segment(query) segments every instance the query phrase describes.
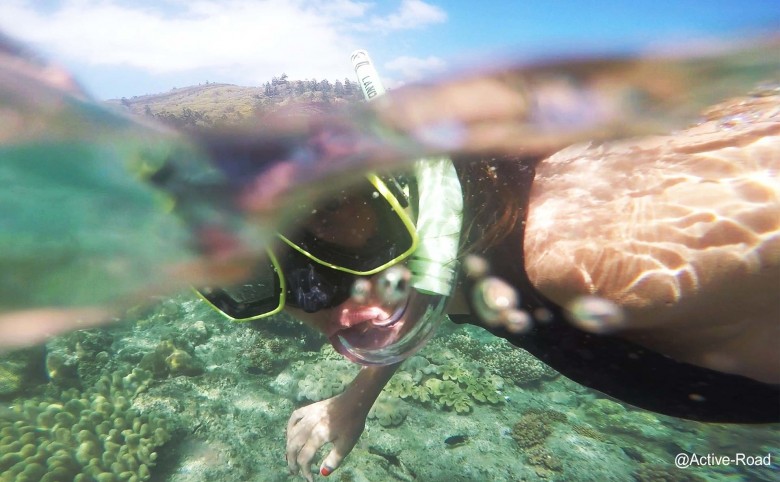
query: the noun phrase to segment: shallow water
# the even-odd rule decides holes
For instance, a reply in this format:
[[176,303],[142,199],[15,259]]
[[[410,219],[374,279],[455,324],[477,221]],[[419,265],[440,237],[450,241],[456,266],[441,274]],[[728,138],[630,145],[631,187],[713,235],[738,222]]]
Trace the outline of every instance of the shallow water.
[[[117,440],[127,473],[146,458],[127,443],[140,430],[130,419],[142,413],[146,423],[164,425],[168,435],[158,441],[145,436],[140,443],[158,456],[145,464],[154,481],[202,481],[289,480],[284,459],[285,427],[292,409],[340,392],[355,372],[355,367],[335,354],[323,340],[286,317],[257,323],[252,327],[229,323],[192,296],[185,295],[162,302],[148,311],[128,314],[126,322],[114,327],[71,333],[48,343],[45,354],[35,350],[14,358],[27,367],[14,373],[25,376],[25,393],[8,399],[0,416],[2,428],[2,480],[40,480],[31,467],[64,467],[62,474],[88,473],[96,463],[80,455],[89,432],[96,432],[105,420],[113,427],[124,417],[128,428]],[[627,406],[561,377],[526,353],[476,328],[446,324],[429,346],[403,368],[382,395],[355,450],[331,477],[337,480],[469,480],[707,480],[776,480],[777,466],[716,466],[675,469],[674,458],[678,453],[776,456],[780,441],[778,426],[733,426],[697,423],[661,416]],[[96,410],[99,396],[92,390],[102,377],[125,376],[141,366],[148,371],[140,387],[113,387],[106,399],[115,406],[121,396],[131,403],[106,417]],[[80,422],[60,415],[56,423],[70,430],[60,446],[52,446],[56,430],[42,424],[41,412],[64,413],[62,394],[85,401]],[[432,395],[426,402],[420,391],[431,379],[457,384],[453,399]],[[489,359],[516,360],[521,378],[502,370]],[[490,379],[492,387],[473,387],[469,384],[476,375]],[[172,364],[171,353],[181,351],[191,356],[186,363]],[[465,443],[450,447],[445,441],[456,435],[466,435]],[[10,382],[7,371],[1,387],[7,390]],[[28,471],[30,478],[19,476],[19,467]],[[4,368],[17,366],[5,361]]]
[[[157,304],[130,308],[139,297],[121,298],[118,324],[64,334],[38,347],[3,354],[0,363],[0,481],[109,480],[198,481],[289,480],[284,456],[286,423],[293,409],[340,393],[358,369],[334,353],[324,339],[284,316],[250,325],[227,322],[190,293],[157,298]],[[687,422],[630,407],[562,377],[530,355],[476,328],[446,323],[431,344],[409,361],[381,395],[356,448],[331,478],[346,481],[420,480],[424,481],[519,480],[777,480],[780,439],[779,425],[743,426]],[[17,216],[4,219],[1,285],[3,310],[111,300],[159,275],[166,289],[169,273],[159,265],[193,255],[182,239],[183,224],[169,225],[148,213],[161,212],[158,194],[101,165],[82,162],[86,172],[69,171],[55,179],[49,174],[63,159],[39,166],[44,175],[28,170],[22,157],[0,172],[14,186],[37,183],[46,196],[24,196],[30,192],[3,191],[0,202]],[[315,197],[346,171],[399,160],[405,154],[451,149],[468,153],[491,148],[543,152],[585,138],[594,119],[612,127],[606,138],[656,131],[722,93],[725,85],[704,82],[701,90],[683,90],[691,105],[671,113],[680,93],[672,90],[662,112],[646,112],[642,102],[622,112],[624,125],[615,127],[612,118],[601,119],[580,103],[562,112],[552,100],[530,124],[517,125],[511,111],[503,119],[526,135],[552,129],[552,135],[519,147],[502,136],[465,136],[469,124],[433,123],[434,130],[414,126],[415,116],[428,116],[448,98],[444,90],[406,91],[406,106],[421,109],[361,111],[358,118],[336,117],[346,124],[346,145],[324,143],[326,147],[344,147],[353,157],[300,145],[311,136],[301,126],[276,126],[259,136],[266,162],[277,152],[292,153],[293,171],[257,178],[266,190],[247,202],[260,213],[261,231],[248,234],[249,239],[266,241],[271,228],[291,222],[286,215],[295,196]],[[74,177],[77,188],[97,172],[100,188],[138,202],[139,211],[116,211],[100,190],[87,190],[92,196],[80,197],[46,188]],[[89,128],[102,123],[87,109],[90,122],[79,128],[52,121],[62,135],[99,139],[97,151],[71,153],[79,159],[105,161],[101,148],[118,138]],[[713,74],[738,79],[768,72],[753,56]],[[406,136],[375,135],[358,125],[365,118],[404,130]],[[674,467],[677,454],[695,454],[703,459],[687,468]],[[67,213],[79,213],[76,233],[59,229]],[[750,118],[730,116],[721,119],[722,129],[733,129]],[[327,161],[321,171],[306,169],[313,161]],[[9,177],[15,167],[34,181]],[[441,132],[459,140],[442,147]],[[20,273],[41,284],[17,283]],[[61,155],[67,152],[62,145],[46,145]],[[11,326],[21,332],[33,327],[28,323]],[[110,157],[138,146],[124,145]],[[723,456],[739,458],[729,465],[721,461]],[[119,264],[103,261],[119,257]]]

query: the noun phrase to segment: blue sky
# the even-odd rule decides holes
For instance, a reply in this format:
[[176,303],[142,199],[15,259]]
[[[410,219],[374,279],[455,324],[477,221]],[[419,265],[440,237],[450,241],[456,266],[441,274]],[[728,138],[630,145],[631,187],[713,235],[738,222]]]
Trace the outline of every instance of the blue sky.
[[256,86],[283,72],[294,78],[353,78],[348,55],[358,47],[370,52],[382,77],[392,86],[498,58],[584,51],[629,51],[658,48],[673,49],[688,42],[706,39],[739,38],[756,31],[780,33],[780,0],[655,0],[651,1],[541,0],[470,1],[464,0],[402,0],[382,1],[326,0],[3,0],[0,5],[0,30],[30,44],[71,71],[92,94],[101,99],[155,93],[207,81]]

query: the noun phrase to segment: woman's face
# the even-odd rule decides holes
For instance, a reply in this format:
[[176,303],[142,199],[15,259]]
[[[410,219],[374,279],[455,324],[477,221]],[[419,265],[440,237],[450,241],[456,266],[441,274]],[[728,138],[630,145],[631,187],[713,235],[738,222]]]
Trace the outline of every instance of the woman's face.
[[[346,250],[358,250],[366,245],[369,239],[377,234],[379,227],[373,208],[358,197],[344,195],[333,199],[315,210],[313,215],[303,224],[304,228],[319,239],[331,244],[342,247]],[[285,309],[289,314],[318,330],[329,337],[340,329],[351,326],[358,322],[373,318],[375,312],[365,310],[367,306],[350,299],[338,305],[311,313],[288,305]]]
[[371,206],[359,199],[351,196],[343,196],[326,203],[323,207],[316,210],[314,215],[304,224],[304,228],[323,241],[349,249],[358,249],[363,247],[369,239],[377,233],[378,227],[376,217]]

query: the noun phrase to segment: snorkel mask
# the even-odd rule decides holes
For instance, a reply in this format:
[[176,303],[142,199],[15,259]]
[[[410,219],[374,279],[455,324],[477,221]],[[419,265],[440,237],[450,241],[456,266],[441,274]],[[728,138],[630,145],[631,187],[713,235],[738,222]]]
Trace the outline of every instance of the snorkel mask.
[[[298,218],[307,220],[291,232],[277,233],[279,248],[266,250],[266,258],[257,262],[247,282],[227,287],[208,287],[197,290],[202,298],[233,321],[251,321],[271,316],[290,306],[312,313],[339,305],[349,298],[352,284],[361,277],[370,276],[397,264],[407,258],[418,248],[418,237],[414,223],[406,209],[409,205],[408,188],[403,180],[389,177],[382,179],[372,174],[367,176],[367,182],[355,188],[343,190],[315,204],[301,203],[297,206]],[[335,230],[342,231],[346,223],[355,228],[340,240],[332,239]]]
[[[445,317],[445,309],[454,288],[458,270],[457,254],[462,218],[462,192],[453,164],[448,158],[417,160],[412,179],[367,175],[368,183],[353,190],[343,191],[313,206],[300,205],[301,219],[309,219],[298,231],[278,234],[284,251],[268,250],[268,260],[257,266],[255,275],[246,283],[233,287],[200,289],[199,294],[218,311],[234,321],[256,320],[278,313],[286,305],[313,312],[336,307],[325,333],[336,350],[348,359],[363,365],[387,365],[402,361],[422,348]],[[327,211],[358,209],[354,224],[377,228],[375,233],[354,233],[362,241],[349,246],[328,240],[328,225],[317,225],[320,217],[328,218]],[[368,101],[385,91],[366,52],[359,49],[351,55],[359,83]],[[408,211],[416,208],[417,215],[415,223]]]

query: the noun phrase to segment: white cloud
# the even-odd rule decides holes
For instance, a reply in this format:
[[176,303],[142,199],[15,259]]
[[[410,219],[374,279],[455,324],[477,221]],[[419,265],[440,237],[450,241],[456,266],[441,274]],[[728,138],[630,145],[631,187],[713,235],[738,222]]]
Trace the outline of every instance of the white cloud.
[[445,11],[439,7],[427,3],[421,0],[403,0],[398,11],[385,17],[373,17],[369,23],[370,28],[377,29],[386,33],[394,30],[415,29],[432,24],[441,23],[447,21],[447,15]]
[[446,15],[441,9],[418,0],[403,0],[398,10],[385,17],[368,17],[372,4],[353,0],[165,0],[146,2],[127,0],[62,0],[44,12],[30,0],[5,0],[0,3],[0,28],[12,36],[36,45],[60,59],[96,66],[121,66],[139,69],[154,75],[201,70],[213,71],[236,82],[261,82],[284,71],[293,78],[319,77],[334,78],[350,75],[348,55],[356,45],[356,36],[362,25],[379,24],[384,30],[414,28],[446,20]]
[[423,79],[425,76],[443,71],[446,65],[441,58],[433,56],[429,56],[425,58],[421,58],[405,56],[401,56],[385,63],[384,68],[390,71],[398,72],[405,82],[411,82]]

